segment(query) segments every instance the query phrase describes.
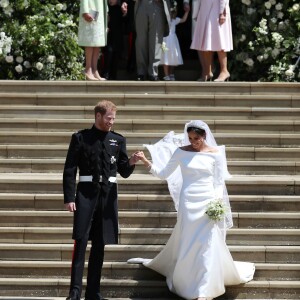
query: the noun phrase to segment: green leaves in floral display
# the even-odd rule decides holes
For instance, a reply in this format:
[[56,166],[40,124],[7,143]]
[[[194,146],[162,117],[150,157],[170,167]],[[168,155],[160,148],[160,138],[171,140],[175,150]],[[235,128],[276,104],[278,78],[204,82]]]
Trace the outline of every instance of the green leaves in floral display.
[[232,80],[261,81],[300,81],[299,68],[296,64],[297,60],[300,55],[300,5],[298,0],[242,0],[240,1],[230,1],[232,21],[234,45],[234,49],[229,55],[229,66]]
[[219,221],[223,218],[224,218],[226,211],[226,207],[223,202],[222,199],[217,199],[212,201],[208,204],[206,212],[205,212],[211,220],[218,221]]
[[0,79],[39,79],[43,80],[66,79],[76,79],[81,78],[84,58],[83,51],[77,44],[77,30],[79,10],[79,1],[61,1],[54,0],[50,1],[24,0],[15,1],[9,0],[0,0]]

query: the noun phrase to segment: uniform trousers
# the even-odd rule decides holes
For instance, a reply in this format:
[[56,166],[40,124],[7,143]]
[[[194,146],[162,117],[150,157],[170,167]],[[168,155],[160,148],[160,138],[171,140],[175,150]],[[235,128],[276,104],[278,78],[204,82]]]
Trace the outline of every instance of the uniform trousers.
[[[96,209],[93,215],[93,219],[91,223],[91,227],[93,234],[91,237],[91,247],[88,265],[87,281],[87,285],[85,293],[85,298],[89,300],[101,300],[100,290],[100,286],[101,272],[103,264],[104,256],[104,245],[102,229],[102,214],[101,205],[98,204]],[[70,291],[77,290],[79,295],[81,295],[82,287],[82,281],[85,259],[85,254],[89,238],[90,229],[83,239],[75,240],[74,245],[72,263],[71,278]]]
[[137,74],[146,76],[147,74],[154,77],[158,76],[158,68],[162,54],[162,50],[161,46],[163,41],[163,37],[166,27],[166,18],[163,3],[161,0],[138,0],[135,5],[138,5],[135,18],[136,34],[136,52],[137,70]]

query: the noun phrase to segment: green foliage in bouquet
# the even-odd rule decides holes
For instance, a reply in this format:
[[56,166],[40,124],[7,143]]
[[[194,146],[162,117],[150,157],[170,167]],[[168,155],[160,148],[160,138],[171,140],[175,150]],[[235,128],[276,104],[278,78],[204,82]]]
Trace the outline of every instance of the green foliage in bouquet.
[[84,56],[83,51],[77,44],[77,29],[79,9],[79,1],[66,1],[50,0],[46,1],[40,0],[0,0],[0,79],[25,79],[52,80],[56,79],[69,80],[81,78],[82,74]]
[[261,81],[300,81],[299,67],[300,47],[300,7],[299,0],[243,0],[239,1],[230,1],[234,43],[234,50],[230,53],[229,60],[231,75],[232,80]]
[[224,218],[226,211],[226,207],[223,202],[222,199],[217,199],[213,201],[212,201],[208,204],[206,212],[205,212],[211,220],[218,221],[219,221]]

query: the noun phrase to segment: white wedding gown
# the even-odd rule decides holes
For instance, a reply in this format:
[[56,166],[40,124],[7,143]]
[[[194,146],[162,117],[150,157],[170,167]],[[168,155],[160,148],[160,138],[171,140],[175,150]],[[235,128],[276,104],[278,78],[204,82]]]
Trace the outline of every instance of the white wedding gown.
[[[253,263],[234,262],[225,242],[223,233],[219,226],[221,222],[211,221],[205,213],[208,203],[217,198],[222,198],[224,182],[222,175],[220,153],[190,152],[177,148],[165,168],[159,170],[154,164],[149,172],[162,179],[168,178],[179,165],[182,176],[182,185],[179,199],[177,221],[171,236],[163,250],[153,260],[141,259],[141,263],[165,276],[169,289],[176,294],[186,299],[194,299],[198,297],[203,297],[210,299],[217,297],[225,292],[225,285],[235,285],[252,280],[255,268]],[[135,262],[133,258],[130,262]]]

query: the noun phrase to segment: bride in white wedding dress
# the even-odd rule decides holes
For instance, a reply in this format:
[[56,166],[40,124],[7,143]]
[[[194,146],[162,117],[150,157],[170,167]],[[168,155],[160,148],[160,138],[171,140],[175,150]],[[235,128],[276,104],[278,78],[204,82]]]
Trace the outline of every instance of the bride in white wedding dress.
[[[226,187],[224,182],[230,175],[228,174],[224,146],[218,147],[207,124],[201,121],[192,121],[186,124],[184,135],[175,135],[172,131],[165,138],[154,145],[147,146],[152,158],[152,164],[141,151],[136,154],[153,175],[163,179],[167,179],[170,192],[174,200],[177,211],[177,221],[171,236],[163,250],[153,259],[130,259],[129,263],[141,263],[165,276],[169,289],[176,294],[186,299],[212,299],[223,294],[225,290],[225,285],[234,285],[247,282],[253,278],[255,268],[253,263],[234,262],[225,242],[226,228],[233,226]],[[209,202],[222,198],[227,208],[226,216],[222,221],[212,221],[205,212]]]

